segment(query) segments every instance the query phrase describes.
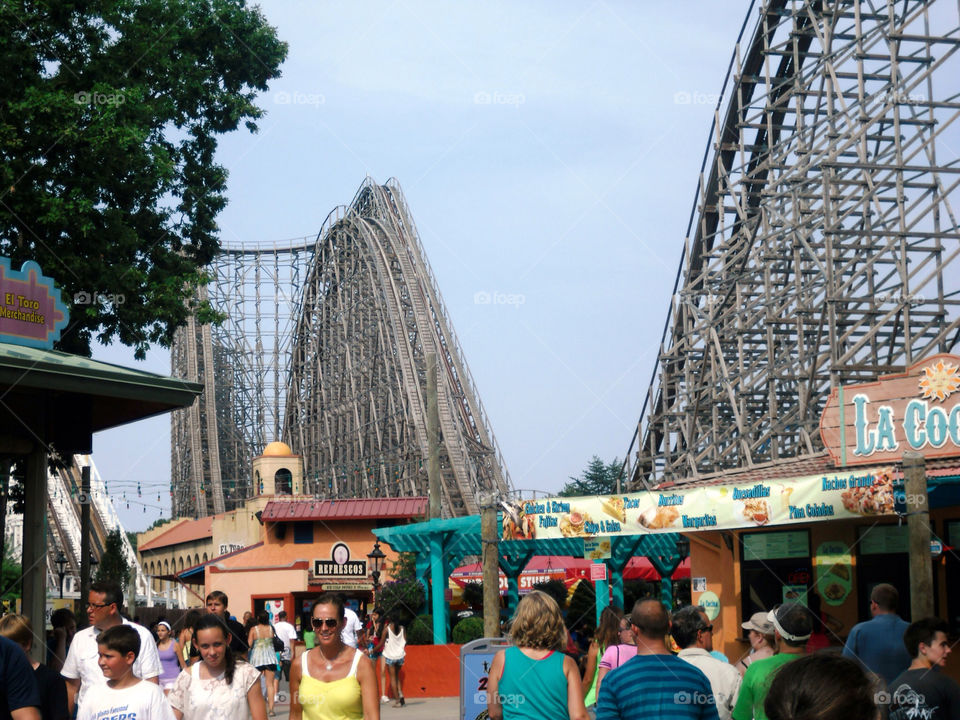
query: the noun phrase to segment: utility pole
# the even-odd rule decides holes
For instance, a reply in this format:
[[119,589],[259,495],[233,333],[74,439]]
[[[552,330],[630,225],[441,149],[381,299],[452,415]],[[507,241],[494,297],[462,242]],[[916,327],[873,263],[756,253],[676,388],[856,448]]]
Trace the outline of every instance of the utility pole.
[[493,492],[482,495],[481,500],[482,562],[483,592],[483,625],[485,638],[500,637],[500,612],[498,547],[497,518],[497,495]]
[[428,447],[428,463],[427,467],[429,490],[429,519],[439,519],[441,515],[439,446],[439,422],[437,376],[437,353],[431,352],[426,354],[427,388],[427,425]]
[[934,615],[932,564],[930,548],[932,530],[930,525],[928,492],[925,471],[925,459],[920,453],[908,451],[903,453],[902,468],[904,474],[909,538],[909,565],[911,608],[911,622]]

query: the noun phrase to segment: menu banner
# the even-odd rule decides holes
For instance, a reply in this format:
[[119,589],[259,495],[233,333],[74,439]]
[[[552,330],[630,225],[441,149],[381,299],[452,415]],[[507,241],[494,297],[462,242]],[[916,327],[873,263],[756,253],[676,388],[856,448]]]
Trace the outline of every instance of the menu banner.
[[702,486],[688,489],[676,488],[610,496],[545,498],[505,504],[501,539],[511,540],[629,535],[662,532],[678,532],[782,526],[807,522],[894,514],[893,467],[868,471],[849,471],[740,485]]

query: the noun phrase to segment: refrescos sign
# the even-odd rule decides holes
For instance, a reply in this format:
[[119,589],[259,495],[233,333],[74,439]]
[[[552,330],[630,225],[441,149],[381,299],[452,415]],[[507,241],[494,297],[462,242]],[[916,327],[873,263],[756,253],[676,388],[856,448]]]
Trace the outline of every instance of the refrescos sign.
[[646,532],[668,532],[744,528],[867,516],[894,514],[893,467],[866,472],[843,472],[739,485],[710,486],[660,492],[645,492],[613,496],[540,499],[513,503],[505,508],[501,539],[508,540],[640,534]]
[[879,377],[877,382],[835,388],[828,399],[821,417],[820,429],[821,437],[833,460],[841,467],[901,461],[904,451],[919,451],[927,458],[960,455],[960,394],[954,395],[960,388],[960,356],[940,354],[914,364],[903,373]]

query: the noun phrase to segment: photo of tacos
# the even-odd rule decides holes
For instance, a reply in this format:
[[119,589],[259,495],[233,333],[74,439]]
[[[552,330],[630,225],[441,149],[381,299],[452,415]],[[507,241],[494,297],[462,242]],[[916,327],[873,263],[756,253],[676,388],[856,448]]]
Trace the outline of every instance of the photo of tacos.
[[601,508],[603,512],[622,523],[626,523],[626,512],[624,502],[621,497],[611,496],[601,500]]
[[827,570],[827,574],[830,574],[838,578],[840,578],[848,582],[850,581],[850,567],[838,563],[833,565]]

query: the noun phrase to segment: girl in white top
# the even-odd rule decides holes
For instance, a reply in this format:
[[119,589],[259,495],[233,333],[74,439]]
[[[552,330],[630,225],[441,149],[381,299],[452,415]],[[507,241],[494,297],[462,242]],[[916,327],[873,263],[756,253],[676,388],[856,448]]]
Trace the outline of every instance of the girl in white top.
[[266,708],[259,684],[260,673],[248,663],[236,660],[229,646],[227,630],[220,618],[212,614],[205,616],[197,623],[193,640],[200,653],[201,661],[181,672],[167,698],[177,720],[266,720]]
[[393,707],[401,707],[405,705],[400,678],[400,669],[404,663],[406,642],[404,628],[398,623],[395,617],[387,619],[382,635],[383,645],[382,653],[389,677],[390,685],[396,696]]

